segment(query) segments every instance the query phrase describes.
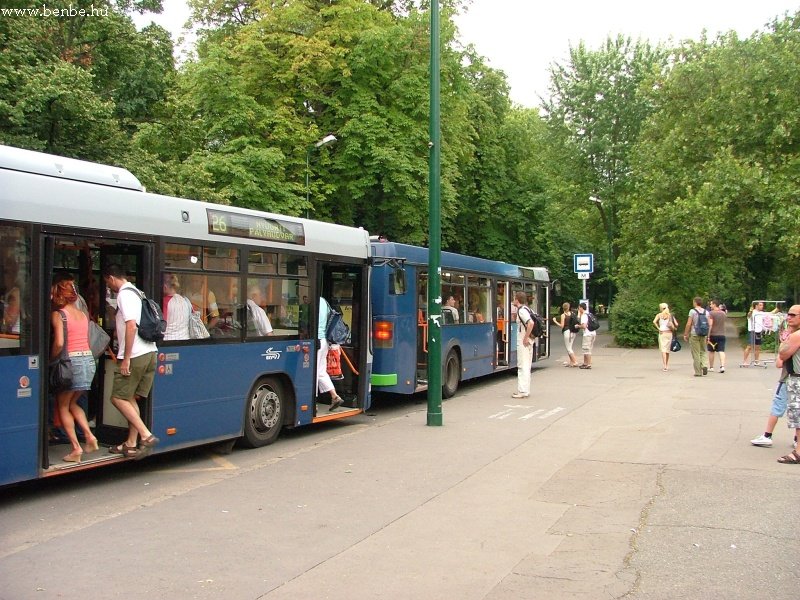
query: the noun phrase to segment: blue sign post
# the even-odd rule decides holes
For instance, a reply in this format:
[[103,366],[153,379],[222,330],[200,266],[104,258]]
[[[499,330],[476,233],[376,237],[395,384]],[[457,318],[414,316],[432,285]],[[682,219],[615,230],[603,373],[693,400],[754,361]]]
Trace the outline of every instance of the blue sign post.
[[593,259],[593,254],[574,254],[574,271],[582,281],[582,285],[583,285],[581,302],[586,303],[588,309],[588,304],[587,287],[586,283],[593,271],[594,262]]

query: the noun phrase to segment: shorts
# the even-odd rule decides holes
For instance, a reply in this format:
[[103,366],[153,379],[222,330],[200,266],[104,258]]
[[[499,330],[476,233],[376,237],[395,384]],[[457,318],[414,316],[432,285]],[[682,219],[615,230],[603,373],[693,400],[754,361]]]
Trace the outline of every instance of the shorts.
[[591,355],[595,339],[596,339],[596,335],[592,335],[584,334],[583,336],[581,349],[584,355]]
[[726,336],[722,335],[723,336],[709,336],[707,346],[707,352],[725,352],[726,344]]
[[85,391],[90,389],[95,375],[96,365],[94,357],[90,353],[87,355],[80,355],[70,356],[71,370],[73,377],[72,385],[69,391]]
[[131,376],[123,376],[120,372],[120,360],[115,364],[112,397],[124,400],[133,400],[136,395],[143,398],[148,397],[154,381],[156,361],[156,352],[151,352],[131,359],[130,364]]
[[779,381],[774,394],[770,415],[777,417],[782,417],[785,413],[787,409],[787,386],[785,381]]
[[788,400],[786,414],[788,427],[792,429],[800,429],[800,377],[794,376],[790,376],[787,380],[787,391]]
[[762,344],[762,332],[750,332],[748,338],[754,345],[761,346]]

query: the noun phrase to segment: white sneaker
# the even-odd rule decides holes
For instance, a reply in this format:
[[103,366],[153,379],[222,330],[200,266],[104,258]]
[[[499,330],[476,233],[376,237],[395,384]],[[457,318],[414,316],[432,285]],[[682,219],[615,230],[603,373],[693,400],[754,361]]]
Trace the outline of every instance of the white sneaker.
[[751,444],[755,446],[766,447],[770,447],[774,444],[771,438],[768,438],[762,434],[758,437],[752,440],[751,439]]
[[715,368],[714,370],[714,367],[709,367],[708,370],[710,372],[714,372]]
[[511,395],[512,398],[526,398],[530,395],[528,394],[523,394],[518,392]]
[[720,373],[724,373],[725,371],[725,367],[723,366],[721,367],[720,367],[719,371]]

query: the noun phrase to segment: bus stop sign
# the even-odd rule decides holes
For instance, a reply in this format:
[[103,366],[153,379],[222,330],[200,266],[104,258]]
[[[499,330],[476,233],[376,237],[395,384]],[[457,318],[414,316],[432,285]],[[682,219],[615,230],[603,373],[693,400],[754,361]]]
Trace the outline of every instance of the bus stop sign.
[[593,273],[593,254],[574,254],[574,272],[579,274],[584,273]]

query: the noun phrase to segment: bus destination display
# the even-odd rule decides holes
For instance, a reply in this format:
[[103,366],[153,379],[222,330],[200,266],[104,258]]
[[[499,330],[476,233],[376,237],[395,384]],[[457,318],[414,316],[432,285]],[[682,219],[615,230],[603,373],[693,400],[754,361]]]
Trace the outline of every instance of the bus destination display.
[[262,217],[254,215],[242,214],[213,209],[207,209],[209,234],[228,236],[304,245],[305,240],[303,224]]

